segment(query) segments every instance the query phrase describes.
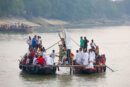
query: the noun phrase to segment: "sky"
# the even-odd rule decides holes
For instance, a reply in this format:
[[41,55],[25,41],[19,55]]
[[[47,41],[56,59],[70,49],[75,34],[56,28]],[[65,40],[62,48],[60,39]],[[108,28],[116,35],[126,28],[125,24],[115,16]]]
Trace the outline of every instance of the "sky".
[[122,0],[111,0],[114,1],[124,1]]

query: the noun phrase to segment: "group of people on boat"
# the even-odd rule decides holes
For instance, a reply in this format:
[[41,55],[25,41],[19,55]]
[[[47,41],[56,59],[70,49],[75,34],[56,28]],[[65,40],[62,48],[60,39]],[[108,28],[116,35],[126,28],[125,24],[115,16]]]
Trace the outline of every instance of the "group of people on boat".
[[30,28],[32,27],[22,23],[17,22],[19,23],[6,24],[0,24],[0,30],[20,30],[28,28]]
[[[105,54],[100,55],[99,52],[99,47],[95,44],[94,40],[89,41],[85,36],[84,39],[81,35],[80,40],[80,46],[79,50],[76,50],[76,54],[72,53],[70,49],[69,51],[66,46],[66,44],[64,38],[61,38],[61,44],[59,44],[59,55],[56,55],[55,50],[52,50],[52,53],[48,55],[47,56],[45,47],[42,46],[42,40],[41,36],[35,35],[32,39],[30,35],[27,40],[28,47],[29,45],[28,51],[24,56],[20,62],[20,64],[29,65],[52,65],[56,64],[54,62],[55,57],[58,56],[59,58],[58,64],[59,63],[64,65],[65,64],[71,64],[73,63],[75,65],[82,65],[86,67],[87,68],[95,69],[95,65],[105,65],[106,60],[105,55]],[[88,48],[89,44],[91,48],[89,50]]]
[[27,38],[27,43],[29,47],[28,50],[28,51],[24,56],[21,61],[21,64],[30,65],[53,65],[54,63],[55,54],[55,50],[52,50],[52,53],[49,55],[46,54],[46,50],[45,49],[42,45],[42,41],[41,36],[39,36],[35,35],[32,39],[30,35],[28,39]]
[[95,44],[93,39],[91,40],[90,45],[90,47],[92,48],[88,49],[89,41],[85,36],[83,40],[83,38],[81,35],[80,40],[80,46],[79,50],[76,51],[75,62],[75,64],[82,65],[86,66],[86,68],[90,68],[93,69],[94,67],[94,65],[105,65],[106,60],[105,55],[105,54],[100,55],[99,52],[99,47]]

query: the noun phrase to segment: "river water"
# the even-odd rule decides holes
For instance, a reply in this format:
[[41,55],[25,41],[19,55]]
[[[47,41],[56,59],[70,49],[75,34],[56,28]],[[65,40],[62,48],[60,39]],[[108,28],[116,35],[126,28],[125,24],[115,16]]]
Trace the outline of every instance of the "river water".
[[[130,27],[128,26],[117,26],[115,27],[107,27],[87,29],[77,29],[69,30],[71,34],[72,39],[79,43],[79,40],[80,36],[87,36],[88,40],[94,39],[95,43],[100,46],[100,53],[105,53],[107,58],[107,65],[112,68],[116,72],[111,72],[108,68],[106,72],[106,73],[99,74],[85,75],[69,75],[69,69],[67,68],[60,68],[60,71],[55,75],[31,75],[23,73],[21,71],[18,66],[19,63],[18,60],[22,56],[27,52],[28,47],[26,43],[26,40],[29,35],[33,36],[36,34],[41,36],[43,40],[43,44],[46,48],[52,45],[59,40],[58,34],[56,33],[42,33],[22,34],[4,34],[0,33],[0,87],[130,87],[130,77],[129,79],[130,74],[130,70],[129,66],[130,62]],[[75,50],[79,48],[78,47],[75,43],[72,42],[72,50],[75,54]],[[55,49],[57,53],[58,46],[55,46],[46,52],[50,53],[52,49]]]

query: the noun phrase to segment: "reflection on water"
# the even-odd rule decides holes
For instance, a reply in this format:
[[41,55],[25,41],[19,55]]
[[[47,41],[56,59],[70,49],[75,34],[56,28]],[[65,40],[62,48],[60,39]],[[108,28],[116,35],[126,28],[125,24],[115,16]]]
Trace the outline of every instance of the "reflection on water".
[[[119,27],[105,27],[98,29],[99,28],[89,29],[82,29],[84,30],[79,29],[73,30],[69,30],[71,34],[71,36],[78,44],[79,42],[79,37],[82,36],[87,36],[88,40],[94,39],[97,45],[99,45],[101,53],[105,53],[107,58],[107,65],[116,71],[117,72],[111,72],[108,68],[106,73],[99,74],[85,75],[72,75],[74,76],[69,75],[69,69],[65,68],[60,68],[60,71],[55,75],[34,75],[26,74],[20,71],[18,67],[18,58],[19,60],[21,55],[22,57],[26,51],[27,53],[27,48],[26,39],[27,39],[29,35],[33,36],[36,34],[40,35],[43,39],[43,44],[46,48],[48,47],[59,40],[58,34],[56,33],[42,33],[22,34],[6,34],[0,33],[0,86],[3,87],[53,87],[51,86],[58,87],[130,87],[130,78],[128,78],[130,73],[130,68],[127,68],[129,64],[130,58],[130,53],[129,55],[130,49],[130,41],[129,36],[130,38],[130,33],[129,26],[121,26]],[[75,50],[79,48],[78,47],[75,43],[72,43],[72,50],[75,54]],[[46,51],[50,53],[52,49],[55,49],[57,53],[58,51],[58,46],[56,46]]]
[[105,73],[99,74],[82,75],[72,75],[74,76],[62,74],[63,75],[33,75],[21,72],[20,75],[21,79],[26,82],[30,83],[34,83],[38,85],[41,85],[46,87],[47,86],[51,86],[49,85],[53,86],[55,85],[57,87],[66,87],[70,86],[71,87],[72,85],[76,87],[80,86],[84,86],[88,85],[95,84],[96,87],[95,81],[97,83],[99,81],[101,80],[99,79],[105,78]]
[[20,74],[20,78],[21,76],[23,80],[28,81],[45,81],[52,80],[56,78],[56,75],[38,75],[34,74],[36,75],[32,74],[29,74],[21,71]]

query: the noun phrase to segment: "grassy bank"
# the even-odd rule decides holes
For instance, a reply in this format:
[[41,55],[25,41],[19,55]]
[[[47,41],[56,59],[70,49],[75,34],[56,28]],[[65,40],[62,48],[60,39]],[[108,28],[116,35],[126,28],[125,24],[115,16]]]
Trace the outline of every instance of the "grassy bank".
[[92,20],[88,20],[74,21],[70,21],[68,22],[60,20],[47,19],[39,17],[35,18],[28,19],[22,18],[17,18],[13,17],[15,18],[11,17],[13,18],[0,18],[0,25],[4,24],[8,24],[12,25],[10,24],[20,23],[27,24],[25,25],[31,26],[36,28],[35,31],[42,32],[40,31],[45,32],[54,32],[61,31],[63,27],[64,28],[68,29],[79,28],[86,28],[99,27],[114,26],[129,25],[130,23],[130,21],[128,20],[121,20],[123,19],[117,20],[112,20],[104,19]]

